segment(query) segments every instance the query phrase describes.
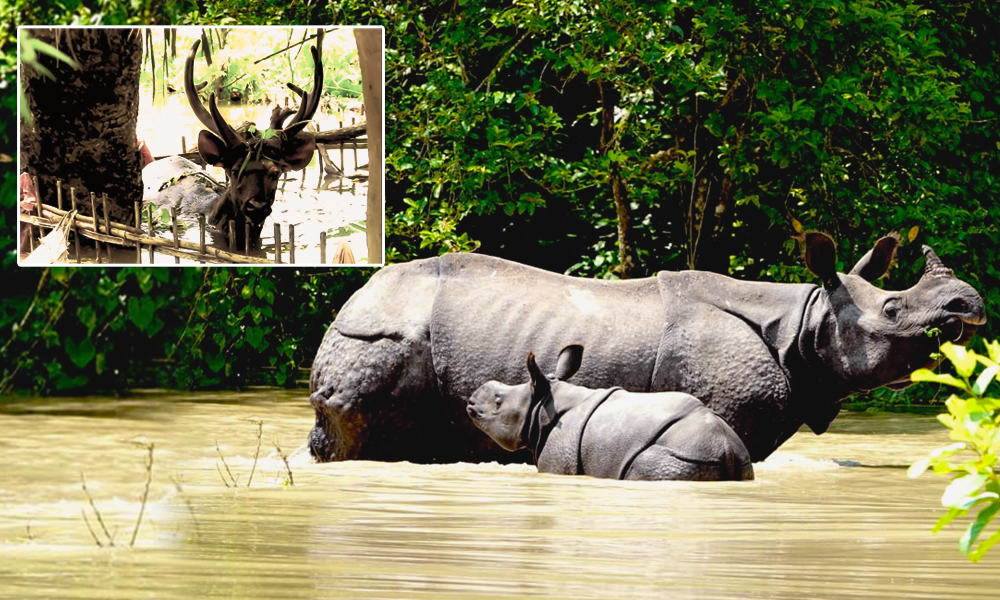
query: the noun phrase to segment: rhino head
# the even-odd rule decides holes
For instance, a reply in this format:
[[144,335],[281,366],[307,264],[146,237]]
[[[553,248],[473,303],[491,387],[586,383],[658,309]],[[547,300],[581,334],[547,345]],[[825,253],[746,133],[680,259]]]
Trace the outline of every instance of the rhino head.
[[964,345],[986,320],[983,300],[974,288],[954,276],[929,246],[922,246],[926,261],[923,274],[915,285],[903,291],[884,290],[869,283],[885,274],[891,264],[899,240],[897,236],[882,237],[847,274],[836,272],[836,245],[828,235],[812,232],[805,235],[806,264],[823,282],[823,289],[806,311],[800,348],[807,360],[839,381],[831,382],[848,390],[868,390],[883,386],[898,388],[908,386],[910,373],[918,368],[931,366],[936,362],[930,356],[944,340]]
[[583,347],[578,344],[570,344],[562,349],[559,355],[555,372],[551,378],[545,376],[537,365],[533,352],[528,353],[526,362],[529,375],[529,382],[517,385],[508,385],[494,380],[488,381],[475,390],[468,400],[467,411],[474,424],[506,450],[514,451],[528,446],[533,418],[546,401],[551,404],[553,388],[576,373],[581,364]]

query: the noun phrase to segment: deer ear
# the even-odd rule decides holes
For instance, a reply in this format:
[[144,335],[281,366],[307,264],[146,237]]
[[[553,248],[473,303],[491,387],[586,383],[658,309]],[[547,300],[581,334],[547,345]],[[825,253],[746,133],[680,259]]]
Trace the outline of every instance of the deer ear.
[[296,135],[287,141],[283,150],[282,157],[284,162],[288,163],[291,170],[299,170],[305,168],[311,160],[316,148],[315,138],[310,135]]
[[222,138],[210,131],[206,130],[200,130],[198,140],[198,147],[199,153],[206,164],[219,167],[223,167],[222,158],[228,148]]

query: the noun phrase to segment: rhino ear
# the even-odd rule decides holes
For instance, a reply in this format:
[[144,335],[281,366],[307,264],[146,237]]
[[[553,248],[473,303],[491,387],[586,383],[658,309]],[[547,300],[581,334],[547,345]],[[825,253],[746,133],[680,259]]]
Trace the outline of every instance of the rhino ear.
[[894,258],[899,239],[898,235],[893,234],[881,238],[875,243],[874,247],[865,254],[851,270],[850,274],[859,276],[868,281],[873,281],[885,275]]
[[527,368],[530,379],[530,383],[533,388],[537,386],[541,382],[548,382],[538,366],[533,352],[529,351],[526,361]]
[[826,234],[818,232],[808,232],[804,234],[805,244],[805,261],[808,268],[823,281],[825,287],[829,288],[836,287],[839,283],[836,268],[836,245],[832,238]]
[[577,372],[582,362],[583,345],[575,343],[565,346],[560,353],[558,359],[555,373],[555,377],[559,380],[564,381],[568,379]]

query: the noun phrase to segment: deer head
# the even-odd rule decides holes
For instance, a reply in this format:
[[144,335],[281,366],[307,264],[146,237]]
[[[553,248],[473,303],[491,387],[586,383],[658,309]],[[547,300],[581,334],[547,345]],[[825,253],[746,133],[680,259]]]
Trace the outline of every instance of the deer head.
[[[290,87],[302,96],[298,111],[276,107],[272,113],[268,131],[262,132],[248,122],[236,130],[226,122],[218,110],[214,93],[210,95],[207,111],[198,96],[193,76],[193,63],[201,40],[195,42],[186,61],[184,80],[185,92],[192,110],[206,129],[199,132],[198,151],[207,164],[222,167],[228,175],[228,187],[215,204],[208,219],[231,245],[241,248],[246,244],[257,245],[264,220],[270,214],[280,176],[287,171],[303,169],[310,161],[316,146],[314,137],[302,131],[316,112],[322,90],[323,77],[321,54],[324,30],[318,29],[315,47],[310,48],[314,63],[313,88],[311,92],[302,92],[289,83]],[[235,239],[230,239],[230,222],[234,223]],[[292,115],[289,126],[283,124]]]

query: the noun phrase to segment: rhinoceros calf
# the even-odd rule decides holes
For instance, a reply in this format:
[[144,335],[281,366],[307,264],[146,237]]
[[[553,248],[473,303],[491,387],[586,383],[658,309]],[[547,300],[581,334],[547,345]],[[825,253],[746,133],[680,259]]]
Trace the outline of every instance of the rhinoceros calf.
[[519,385],[508,385],[492,380],[481,385],[469,398],[467,412],[476,425],[506,450],[530,449],[539,472],[588,475],[606,478],[642,480],[753,480],[752,461],[742,441],[724,421],[693,396],[678,392],[632,393],[619,388],[593,389],[565,382],[578,370],[582,360],[583,346],[572,344],[561,350],[554,377],[543,376],[531,352],[526,360],[530,381]]
[[[356,458],[423,461],[507,460],[511,458],[470,422],[465,409],[468,396],[486,380],[514,381],[523,377],[523,356],[534,349],[543,366],[571,341],[588,347],[588,361],[573,378],[578,384],[595,388],[617,386],[636,392],[677,391],[693,395],[722,417],[742,439],[754,461],[763,460],[805,423],[817,434],[825,431],[838,412],[843,398],[855,391],[907,384],[912,370],[931,364],[940,339],[965,343],[986,318],[982,297],[969,285],[957,278],[927,246],[924,275],[906,291],[885,290],[870,284],[887,271],[899,239],[884,236],[848,273],[837,273],[834,241],[823,233],[806,234],[806,263],[822,285],[744,281],[702,271],[662,272],[645,280],[609,281],[570,277],[488,256],[458,253],[381,268],[342,308],[326,334],[313,363],[309,391],[317,419],[310,435],[310,450],[320,461]],[[940,337],[926,335],[937,327]]]

